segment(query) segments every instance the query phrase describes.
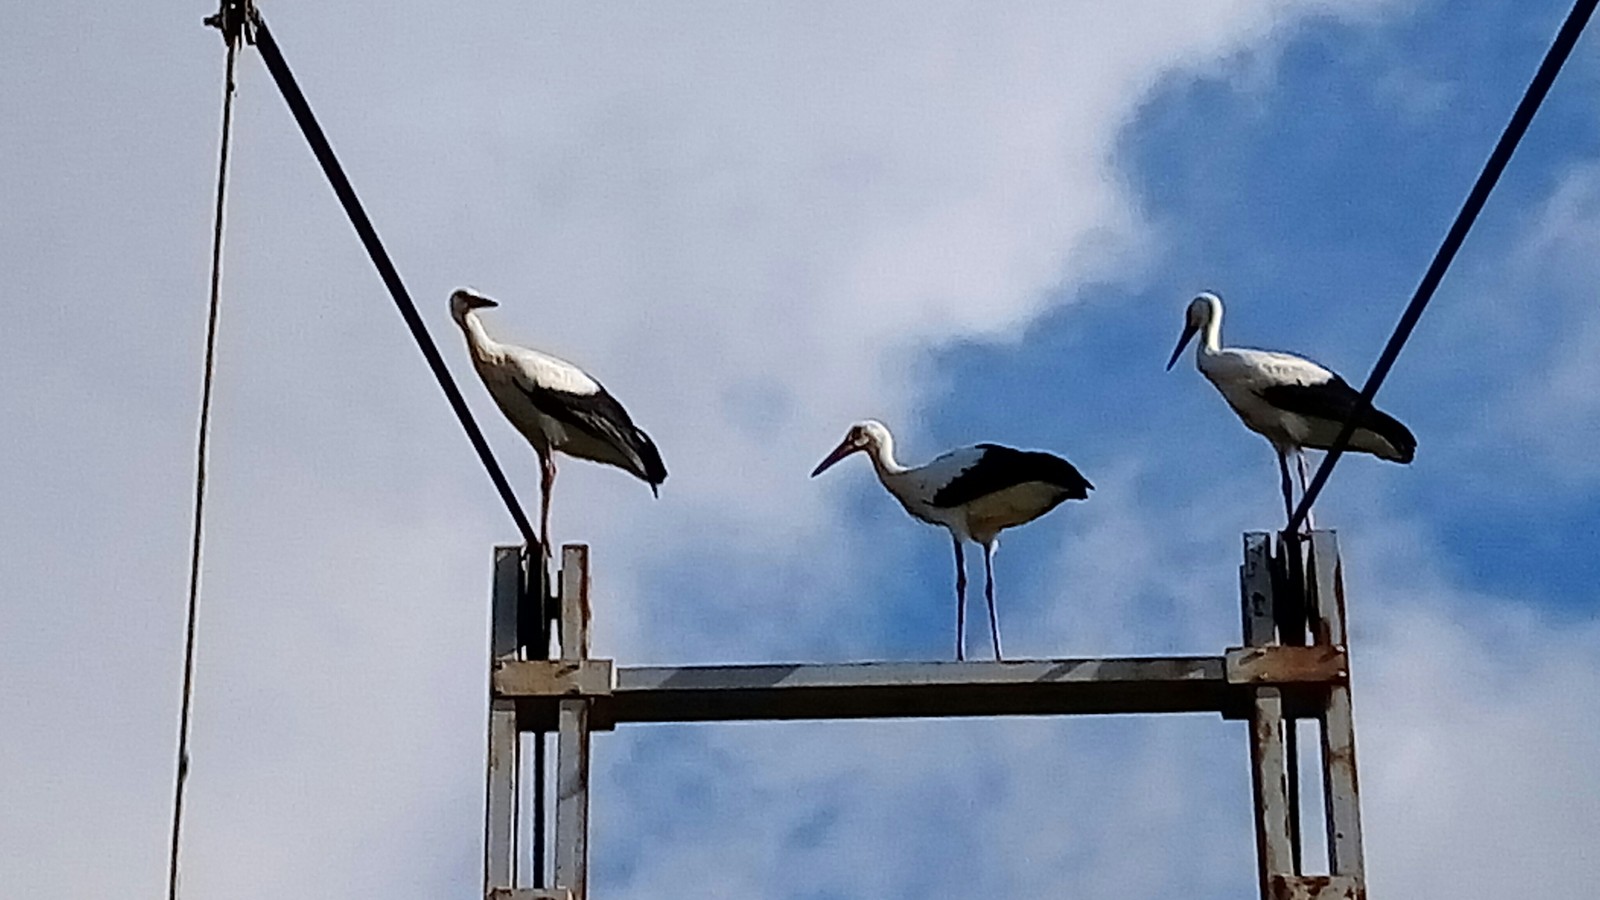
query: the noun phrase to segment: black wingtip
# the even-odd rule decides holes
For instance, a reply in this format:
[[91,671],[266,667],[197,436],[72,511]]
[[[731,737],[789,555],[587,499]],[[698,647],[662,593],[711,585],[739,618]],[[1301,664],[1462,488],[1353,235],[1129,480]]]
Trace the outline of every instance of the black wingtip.
[[650,485],[654,496],[659,497],[659,487],[666,479],[668,474],[660,453],[652,439],[642,429],[634,428],[634,449],[643,470],[635,470],[637,474]]
[[1417,444],[1414,434],[1402,423],[1391,415],[1374,409],[1371,423],[1369,428],[1395,449],[1397,455],[1388,458],[1400,464],[1409,464],[1414,460]]

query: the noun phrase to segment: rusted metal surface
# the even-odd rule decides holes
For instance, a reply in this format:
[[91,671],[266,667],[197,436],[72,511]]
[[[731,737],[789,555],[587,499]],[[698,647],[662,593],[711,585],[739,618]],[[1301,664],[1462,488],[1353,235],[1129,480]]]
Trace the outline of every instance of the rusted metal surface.
[[[517,873],[517,825],[519,814],[520,733],[517,706],[510,700],[491,700],[488,717],[484,849],[484,891],[516,886]],[[491,616],[490,648],[492,661],[515,660],[519,645],[518,616],[523,580],[521,547],[495,547]]]
[[[1293,853],[1290,841],[1290,813],[1287,777],[1287,752],[1282,690],[1275,687],[1253,687],[1249,725],[1249,740],[1260,890],[1264,899],[1271,900],[1272,877],[1293,872]],[[1240,584],[1246,642],[1260,647],[1271,644],[1275,639],[1274,583],[1270,534],[1254,533],[1246,534]]]
[[494,669],[492,688],[495,697],[565,697],[572,698],[609,696],[613,690],[613,664],[611,660],[530,660],[497,662]]
[[1308,875],[1280,875],[1272,877],[1268,900],[1366,900],[1365,889],[1358,879],[1346,876]]
[[1343,646],[1312,645],[1308,646],[1277,646],[1230,648],[1225,655],[1226,679],[1232,684],[1342,683],[1348,676],[1346,655]]
[[[587,900],[590,755],[590,698],[558,700],[558,738],[555,825],[554,886],[569,891],[573,900]],[[567,545],[562,548],[561,591],[561,660],[568,663],[582,663],[589,655],[590,583],[588,548],[582,545]]]
[[[1324,762],[1324,810],[1330,870],[1334,875],[1351,876],[1360,884],[1365,881],[1352,703],[1348,684],[1339,684],[1330,689],[1321,721],[1322,750]],[[1318,637],[1342,644],[1347,638],[1342,571],[1336,536],[1333,532],[1315,532],[1312,538],[1313,599]]]
[[486,900],[573,900],[571,893],[563,889],[544,888],[540,889],[519,889],[497,888],[489,891],[486,896]]

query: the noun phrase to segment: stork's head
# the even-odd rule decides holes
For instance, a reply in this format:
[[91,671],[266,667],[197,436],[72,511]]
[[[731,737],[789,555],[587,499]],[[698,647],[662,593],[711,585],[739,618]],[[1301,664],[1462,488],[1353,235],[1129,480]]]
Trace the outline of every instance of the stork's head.
[[475,309],[496,307],[498,303],[470,288],[460,288],[453,292],[450,299],[452,317],[459,323],[463,321],[466,314]]
[[1222,313],[1222,305],[1220,297],[1213,292],[1205,291],[1197,295],[1188,305],[1185,316],[1185,325],[1177,345],[1166,368],[1171,369],[1190,340],[1201,330],[1220,320]]
[[849,455],[872,448],[887,446],[891,439],[889,431],[885,425],[875,420],[864,420],[853,425],[843,440],[811,473],[815,477]]

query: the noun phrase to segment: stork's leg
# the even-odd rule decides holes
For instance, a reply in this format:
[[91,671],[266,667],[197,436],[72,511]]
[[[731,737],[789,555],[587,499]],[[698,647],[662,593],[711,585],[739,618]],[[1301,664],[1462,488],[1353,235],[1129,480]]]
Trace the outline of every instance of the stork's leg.
[[962,543],[959,537],[953,536],[953,543],[956,567],[957,617],[956,642],[956,657],[958,661],[964,660],[965,602],[965,594],[967,583],[965,569]]
[[551,551],[549,537],[549,517],[552,492],[556,474],[556,466],[553,459],[553,454],[544,454],[540,456],[541,472],[541,498],[540,539],[543,557],[547,560],[551,558]]
[[1281,477],[1281,489],[1283,493],[1286,511],[1286,523],[1293,518],[1293,488],[1292,479],[1288,467],[1285,453],[1282,448],[1275,448],[1277,453]]
[[[1302,498],[1306,497],[1308,492],[1308,476],[1306,459],[1303,449],[1298,449],[1296,453],[1298,473]],[[1306,531],[1310,531],[1315,529],[1312,510],[1308,508],[1306,511],[1305,522]]]
[[994,541],[984,544],[984,551],[986,578],[986,597],[992,638],[996,661],[1002,661],[1001,639],[998,624],[994,592],[993,556],[996,546]]

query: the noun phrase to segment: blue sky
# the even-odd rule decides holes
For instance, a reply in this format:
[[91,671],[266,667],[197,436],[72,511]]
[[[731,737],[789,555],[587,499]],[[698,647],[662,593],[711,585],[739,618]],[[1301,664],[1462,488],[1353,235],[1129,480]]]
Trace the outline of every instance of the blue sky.
[[[909,463],[978,439],[1056,450],[1076,462],[1099,490],[1006,537],[997,561],[1007,651],[1017,656],[1214,653],[1236,641],[1239,533],[1280,523],[1271,449],[1240,426],[1188,361],[1163,372],[1188,298],[1207,287],[1227,299],[1226,341],[1302,352],[1362,379],[1566,10],[1554,3],[1222,2],[651,5],[533,9],[522,4],[270,5],[268,18],[515,485],[535,504],[533,459],[478,389],[444,307],[450,289],[470,283],[501,299],[491,330],[584,362],[660,442],[671,473],[660,501],[615,471],[564,465],[554,529],[595,546],[597,651],[622,663],[947,658],[953,621],[948,540],[902,514],[857,459],[806,478],[855,418],[885,418]],[[490,547],[514,534],[262,69],[248,53],[242,71],[221,353],[186,882],[193,896],[470,897],[478,880],[485,616]],[[0,41],[0,116],[30,125],[0,145],[0,263],[12,277],[0,361],[9,466],[0,467],[0,684],[0,768],[0,882],[24,893],[155,894],[162,883],[221,52],[195,9],[173,3],[112,28],[87,4],[24,7]],[[1600,639],[1590,550],[1600,516],[1600,362],[1599,51],[1592,34],[1581,44],[1379,400],[1420,437],[1414,466],[1346,459],[1318,512],[1342,536],[1350,589],[1368,857],[1375,895],[1586,897],[1600,869],[1594,716],[1600,713]],[[979,885],[1006,896],[1247,897],[1254,884],[1243,737],[1236,722],[1185,718],[628,728],[596,739],[596,897],[957,897]]]
[[[1264,466],[1263,513],[1273,500],[1270,449],[1231,422],[1196,379],[1159,370],[1181,323],[1173,298],[1198,285],[1215,287],[1230,301],[1227,337],[1244,345],[1303,349],[1360,385],[1568,8],[1550,3],[1508,17],[1502,4],[1430,4],[1384,28],[1330,24],[1309,28],[1284,47],[1265,82],[1243,88],[1225,80],[1183,81],[1157,93],[1124,136],[1131,178],[1145,208],[1175,239],[1134,284],[1085,288],[1085,306],[1042,317],[1020,341],[997,346],[961,344],[940,352],[938,368],[954,387],[929,410],[941,444],[1004,431],[1013,440],[1114,458],[1122,447],[1183,444],[1197,467]],[[1479,293],[1490,293],[1542,341],[1559,333],[1548,283],[1506,293],[1501,266],[1529,219],[1568,170],[1592,158],[1599,135],[1592,107],[1596,55],[1583,48],[1564,74],[1382,396],[1424,437],[1421,463],[1383,484],[1407,505],[1437,511],[1428,518],[1457,577],[1473,589],[1525,591],[1527,600],[1580,617],[1595,614],[1590,565],[1569,541],[1594,534],[1600,503],[1591,490],[1552,495],[1550,473],[1524,470],[1512,484],[1462,478],[1459,464],[1515,466],[1494,447],[1470,446],[1476,418],[1515,357],[1497,355],[1495,331],[1465,320]],[[1381,463],[1351,458],[1343,479],[1384,477]],[[1192,468],[1148,473],[1175,491]],[[1453,364],[1452,342],[1483,367]],[[1334,516],[1340,509],[1336,489],[1323,506]],[[1530,515],[1528,493],[1541,494]],[[1138,412],[1117,416],[1132,400]],[[1043,404],[1052,415],[1029,415]]]

